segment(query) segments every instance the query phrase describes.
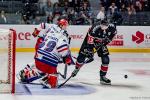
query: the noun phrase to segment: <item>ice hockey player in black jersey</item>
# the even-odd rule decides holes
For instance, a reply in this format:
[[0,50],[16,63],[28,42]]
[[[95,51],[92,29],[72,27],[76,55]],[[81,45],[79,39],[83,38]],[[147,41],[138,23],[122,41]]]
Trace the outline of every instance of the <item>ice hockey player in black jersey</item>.
[[[116,27],[114,24],[109,24],[107,20],[104,20],[100,21],[93,25],[92,26],[89,30],[81,46],[78,57],[77,56],[77,60],[76,64],[75,69],[72,73],[72,77],[76,76],[78,72],[83,65],[85,63],[86,59],[93,59],[94,53],[97,52],[98,56],[101,57],[102,65],[101,63],[99,74],[100,72],[100,83],[103,84],[109,84],[109,85],[111,84],[111,80],[107,78],[106,79],[106,75],[108,70],[109,61],[110,63],[109,56],[108,57],[109,53],[109,52],[107,48],[107,44],[109,44],[112,40],[114,36],[115,36],[117,32]],[[94,52],[94,47],[97,50],[95,51]]]

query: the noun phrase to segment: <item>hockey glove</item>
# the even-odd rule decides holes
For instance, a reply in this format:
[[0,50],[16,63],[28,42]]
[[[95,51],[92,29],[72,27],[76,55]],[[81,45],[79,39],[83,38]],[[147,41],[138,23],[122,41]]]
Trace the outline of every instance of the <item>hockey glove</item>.
[[103,41],[103,45],[105,45],[109,44],[112,40],[108,38],[105,38]]
[[37,37],[40,32],[36,27],[33,33],[32,32],[33,37]]
[[83,49],[80,53],[84,55],[88,58],[93,58],[94,54],[94,50],[92,49],[84,48],[86,49]]
[[72,58],[71,54],[67,55],[67,56],[63,58],[63,62],[68,65],[72,65],[70,64],[75,65],[75,63]]
[[75,77],[79,71],[81,69],[79,68],[75,68],[71,75],[73,77]]
[[98,38],[94,39],[94,45],[95,47],[99,47],[103,46],[103,39],[96,39]]

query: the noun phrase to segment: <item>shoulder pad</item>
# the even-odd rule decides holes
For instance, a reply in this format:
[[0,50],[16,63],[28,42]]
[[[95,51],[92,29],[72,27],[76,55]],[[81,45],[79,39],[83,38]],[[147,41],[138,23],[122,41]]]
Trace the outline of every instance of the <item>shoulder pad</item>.
[[95,35],[95,33],[100,27],[100,25],[96,24],[98,25],[93,26],[92,30],[92,34],[93,32]]

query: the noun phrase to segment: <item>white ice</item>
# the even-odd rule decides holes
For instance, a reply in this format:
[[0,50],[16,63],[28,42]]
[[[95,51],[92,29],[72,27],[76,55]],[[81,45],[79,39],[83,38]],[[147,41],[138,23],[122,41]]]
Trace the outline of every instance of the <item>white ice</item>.
[[[96,56],[95,55],[95,60],[91,63],[85,65],[80,71],[77,76],[66,83],[67,84],[76,84],[95,89],[95,92],[89,94],[79,95],[20,95],[4,94],[0,94],[0,100],[150,100],[150,54],[146,53],[118,53],[112,53],[110,56],[110,60],[109,71],[107,75],[112,81],[112,85],[110,86],[104,86],[99,84],[99,68],[101,64],[101,59]],[[17,73],[26,63],[29,63],[33,61],[33,57],[34,53],[17,53],[16,70]],[[68,66],[68,77],[74,68],[74,66],[70,66],[69,68]],[[59,68],[60,71],[63,72],[64,65],[60,65]],[[124,78],[124,75],[128,75],[128,78]],[[17,78],[15,82],[18,82]]]

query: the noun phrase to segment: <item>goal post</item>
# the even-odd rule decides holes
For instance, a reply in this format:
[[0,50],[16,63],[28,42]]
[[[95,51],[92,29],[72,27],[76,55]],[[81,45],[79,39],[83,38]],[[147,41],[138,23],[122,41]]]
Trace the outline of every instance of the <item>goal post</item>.
[[15,71],[16,55],[16,31],[12,29],[8,30],[4,29],[0,29],[0,93],[15,93]]

